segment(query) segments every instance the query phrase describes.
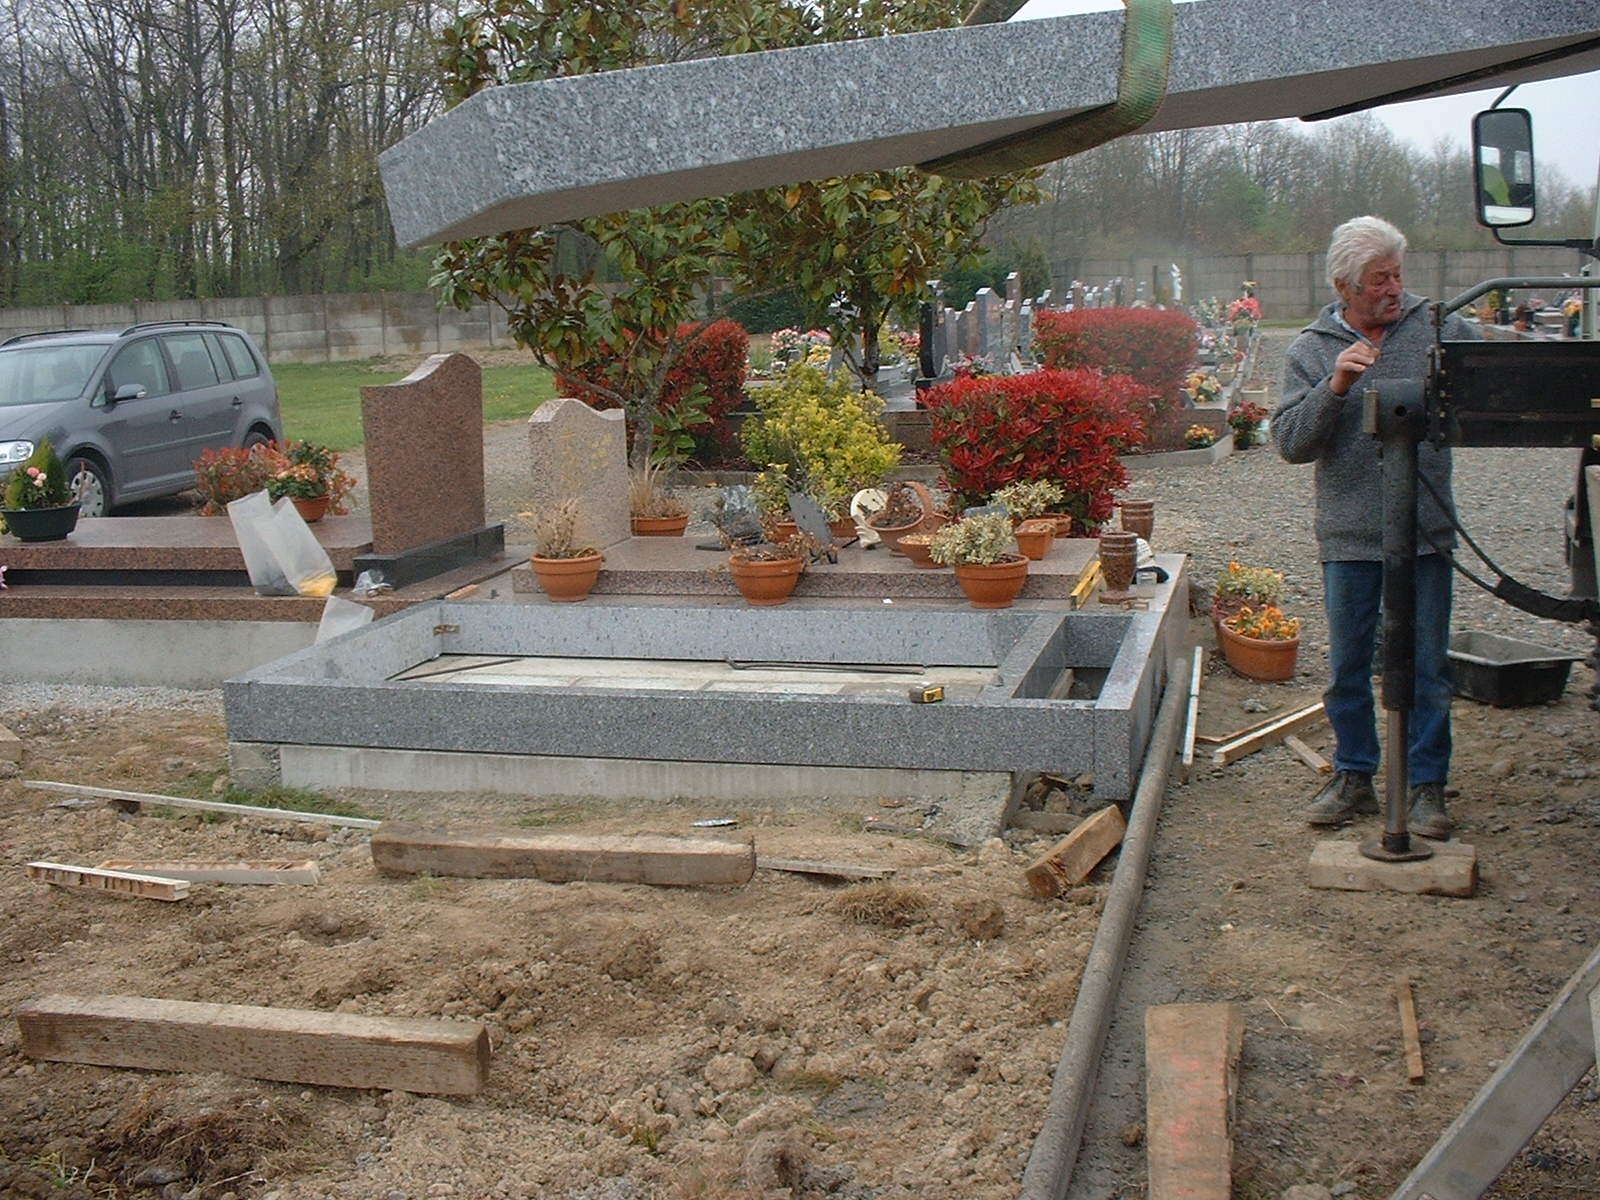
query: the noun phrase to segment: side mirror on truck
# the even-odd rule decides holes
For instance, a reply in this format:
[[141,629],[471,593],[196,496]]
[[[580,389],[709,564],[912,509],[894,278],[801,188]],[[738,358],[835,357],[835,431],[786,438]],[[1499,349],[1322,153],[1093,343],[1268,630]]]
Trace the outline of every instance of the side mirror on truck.
[[1511,228],[1528,225],[1535,220],[1535,189],[1531,115],[1526,109],[1493,109],[1475,114],[1473,121],[1473,155],[1477,217],[1480,224],[1494,229]]

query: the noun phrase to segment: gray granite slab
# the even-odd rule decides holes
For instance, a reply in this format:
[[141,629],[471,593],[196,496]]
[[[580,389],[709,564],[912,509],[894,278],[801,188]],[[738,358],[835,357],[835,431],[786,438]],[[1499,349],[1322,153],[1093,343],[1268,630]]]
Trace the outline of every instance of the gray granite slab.
[[[706,59],[489,89],[456,106],[379,157],[396,236],[403,246],[492,233],[584,216],[927,161],[1038,127],[1116,99],[1123,15],[1103,12]],[[1526,6],[1462,0],[1374,5],[1348,0],[1210,0],[1176,6],[1168,97],[1146,131],[1299,116],[1419,87],[1470,90],[1457,76],[1481,70],[1476,87],[1576,73],[1600,67],[1600,46],[1561,60],[1515,65],[1531,55],[1581,43],[1600,34],[1600,0]]]

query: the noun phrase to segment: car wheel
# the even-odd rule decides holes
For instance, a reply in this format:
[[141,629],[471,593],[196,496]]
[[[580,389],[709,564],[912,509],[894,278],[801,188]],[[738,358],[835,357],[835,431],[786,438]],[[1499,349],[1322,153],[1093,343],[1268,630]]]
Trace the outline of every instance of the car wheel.
[[272,439],[267,435],[256,429],[249,430],[243,439],[242,448],[248,452],[256,447],[272,444]]
[[107,515],[111,491],[109,479],[104,468],[92,459],[75,457],[67,460],[66,471],[69,486],[78,495],[80,507],[80,517],[101,517]]

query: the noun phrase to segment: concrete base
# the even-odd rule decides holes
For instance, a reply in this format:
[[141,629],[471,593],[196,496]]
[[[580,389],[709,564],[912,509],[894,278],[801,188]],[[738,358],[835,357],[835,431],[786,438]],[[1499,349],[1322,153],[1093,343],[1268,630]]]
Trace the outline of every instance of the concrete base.
[[314,622],[191,620],[70,620],[12,618],[0,622],[0,660],[5,678],[14,681],[77,682],[113,686],[161,686],[183,688],[216,688],[225,679],[313,645],[318,627]]
[[1329,840],[1318,843],[1311,856],[1307,881],[1312,888],[1367,891],[1386,890],[1408,893],[1466,897],[1474,896],[1477,879],[1477,861],[1475,847],[1461,842],[1423,842],[1434,851],[1431,857],[1419,861],[1399,863],[1380,862],[1363,856],[1357,842]]

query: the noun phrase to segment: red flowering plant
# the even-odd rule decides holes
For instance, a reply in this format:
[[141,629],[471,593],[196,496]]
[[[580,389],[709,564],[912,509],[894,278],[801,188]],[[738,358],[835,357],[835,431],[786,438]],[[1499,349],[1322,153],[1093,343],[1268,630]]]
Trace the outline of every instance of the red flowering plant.
[[213,516],[222,514],[230,502],[266,488],[268,482],[286,463],[270,442],[245,448],[233,447],[204,451],[195,464],[197,507],[200,515]]
[[1228,423],[1236,435],[1249,435],[1267,418],[1268,414],[1264,406],[1257,404],[1252,401],[1243,401],[1233,409],[1228,418]]
[[1034,346],[1047,369],[1087,368],[1132,378],[1153,403],[1154,417],[1176,410],[1183,384],[1199,348],[1199,328],[1191,317],[1177,310],[1104,308],[1069,311],[1045,310],[1034,317]]
[[1061,507],[1073,517],[1076,534],[1091,535],[1112,516],[1115,491],[1126,485],[1128,476],[1117,455],[1137,444],[1144,434],[1144,388],[1129,378],[1080,369],[1039,371],[1021,375],[973,377],[939,384],[922,393],[924,406],[930,411],[931,442],[944,460],[947,487],[966,503],[978,502],[1009,484],[1032,480],[1052,480],[1067,494]]

